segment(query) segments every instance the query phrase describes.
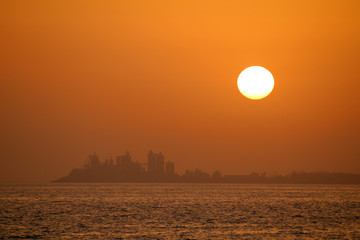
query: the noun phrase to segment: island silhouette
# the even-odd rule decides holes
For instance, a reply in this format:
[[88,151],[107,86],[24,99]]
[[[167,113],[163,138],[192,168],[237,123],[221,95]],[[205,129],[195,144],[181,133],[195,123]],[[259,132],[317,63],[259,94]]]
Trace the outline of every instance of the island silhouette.
[[286,175],[259,173],[255,172],[247,175],[224,175],[217,170],[210,174],[198,169],[193,171],[187,170],[181,175],[175,172],[175,163],[170,161],[165,161],[165,156],[161,153],[155,153],[150,150],[147,157],[147,163],[141,163],[133,160],[128,150],[124,155],[117,156],[115,160],[111,158],[102,162],[96,153],[90,154],[84,164],[83,168],[76,168],[71,171],[69,175],[53,181],[54,182],[106,182],[151,183],[272,183],[303,184],[360,184],[360,174],[346,173],[314,172],[301,172],[295,171]]

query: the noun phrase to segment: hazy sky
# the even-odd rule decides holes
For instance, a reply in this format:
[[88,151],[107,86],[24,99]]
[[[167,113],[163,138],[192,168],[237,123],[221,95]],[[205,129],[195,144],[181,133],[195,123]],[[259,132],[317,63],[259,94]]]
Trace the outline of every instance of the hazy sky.
[[[166,160],[175,161],[177,172],[197,168],[210,172],[217,169],[226,174],[247,174],[253,171],[287,173],[293,170],[360,172],[360,1],[249,1],[133,1],[29,1],[3,0],[0,4],[0,76],[1,80],[0,95],[1,118],[0,123],[0,182],[23,182],[48,181],[67,175],[72,168],[82,166],[89,153],[97,152],[102,159],[124,153],[128,149],[136,161],[145,162],[148,151],[163,152]],[[266,98],[257,102],[244,98],[237,89],[237,78],[242,69],[252,65],[260,65],[271,71],[275,79],[274,91]]]

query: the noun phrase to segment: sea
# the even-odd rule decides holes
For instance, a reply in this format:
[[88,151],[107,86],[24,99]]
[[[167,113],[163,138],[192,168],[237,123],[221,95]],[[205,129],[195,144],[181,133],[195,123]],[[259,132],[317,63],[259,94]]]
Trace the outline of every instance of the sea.
[[126,183],[56,184],[25,185],[0,185],[0,239],[360,239],[360,185],[311,185],[231,184],[206,184]]

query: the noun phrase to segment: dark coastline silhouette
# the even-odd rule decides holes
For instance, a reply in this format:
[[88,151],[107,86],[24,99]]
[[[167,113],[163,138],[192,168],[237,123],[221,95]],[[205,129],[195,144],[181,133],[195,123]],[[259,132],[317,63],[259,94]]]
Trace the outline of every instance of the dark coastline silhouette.
[[[166,161],[162,153],[155,153],[149,151],[147,164],[133,161],[128,150],[124,155],[117,156],[115,161],[111,158],[101,162],[97,154],[95,153],[88,156],[83,168],[79,169],[73,169],[68,176],[52,181],[55,182],[109,182],[158,183],[248,183],[301,184],[360,184],[360,174],[344,173],[316,172],[299,172],[295,171],[286,175],[269,175],[265,173],[252,173],[248,175],[222,175],[219,170],[209,174],[198,169],[193,170],[195,171],[186,170],[184,174],[180,175],[175,172],[175,166],[174,162]],[[146,165],[146,170],[144,167]]]

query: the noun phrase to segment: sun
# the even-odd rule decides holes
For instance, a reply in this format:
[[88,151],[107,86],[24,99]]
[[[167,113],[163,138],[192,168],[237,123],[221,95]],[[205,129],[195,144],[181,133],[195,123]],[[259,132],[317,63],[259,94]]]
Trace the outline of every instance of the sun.
[[273,89],[274,85],[274,79],[272,75],[268,70],[263,67],[259,66],[252,66],[243,70],[240,74],[238,78],[237,84],[240,92],[246,97],[250,99],[256,100],[261,99],[269,95]]

